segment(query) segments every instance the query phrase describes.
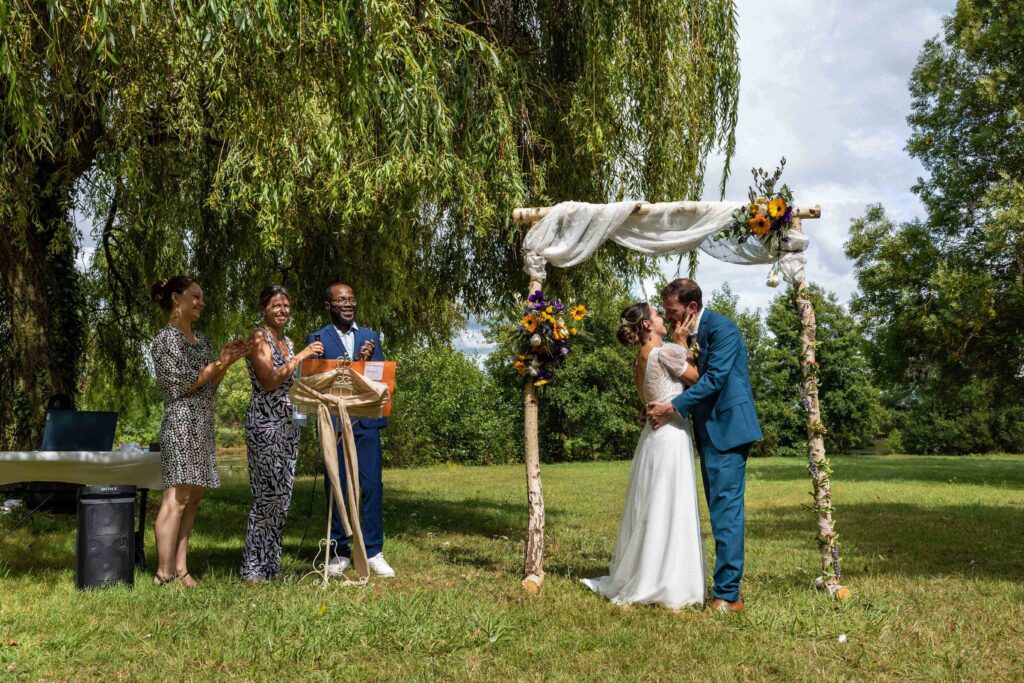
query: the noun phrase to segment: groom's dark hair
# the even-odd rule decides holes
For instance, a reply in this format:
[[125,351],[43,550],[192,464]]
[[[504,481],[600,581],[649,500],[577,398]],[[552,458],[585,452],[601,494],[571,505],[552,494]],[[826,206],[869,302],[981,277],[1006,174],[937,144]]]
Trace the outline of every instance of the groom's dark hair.
[[703,307],[702,300],[702,291],[698,284],[693,280],[686,278],[678,278],[668,283],[660,292],[662,298],[666,298],[675,297],[680,304],[686,305],[694,301],[700,309]]

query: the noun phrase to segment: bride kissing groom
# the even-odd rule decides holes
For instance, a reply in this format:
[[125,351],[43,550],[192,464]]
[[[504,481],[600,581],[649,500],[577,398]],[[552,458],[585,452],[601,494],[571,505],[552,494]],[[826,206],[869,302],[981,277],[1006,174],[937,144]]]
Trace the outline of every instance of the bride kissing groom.
[[589,588],[620,604],[656,604],[673,609],[704,603],[705,581],[693,461],[694,441],[700,454],[701,474],[716,550],[711,609],[737,613],[745,608],[739,592],[744,562],[744,502],[746,462],[751,444],[762,437],[750,384],[747,347],[733,320],[703,308],[701,288],[691,279],[676,279],[663,288],[661,295],[666,317],[673,323],[672,343],[662,342],[669,333],[662,315],[645,301],[623,310],[616,338],[625,345],[638,348],[633,371],[634,384],[646,410],[646,421],[634,454],[627,496],[608,576],[582,580]]

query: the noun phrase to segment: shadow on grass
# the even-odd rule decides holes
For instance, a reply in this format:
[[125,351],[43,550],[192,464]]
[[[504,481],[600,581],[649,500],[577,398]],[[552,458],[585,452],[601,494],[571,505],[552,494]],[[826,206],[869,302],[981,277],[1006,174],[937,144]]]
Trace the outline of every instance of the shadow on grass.
[[[902,576],[924,576],[958,575],[1000,578],[1024,575],[1024,546],[1019,533],[1022,520],[1022,512],[1016,507],[972,504],[926,507],[904,503],[879,503],[844,505],[839,509],[837,526],[842,550],[842,568],[847,576],[880,574]],[[813,513],[802,508],[789,507],[768,511],[758,511],[747,519],[748,559],[757,552],[757,539],[769,539],[808,544],[810,548],[817,530]],[[817,560],[817,550],[813,548],[811,557]],[[806,574],[793,580],[806,581]]]
[[[897,481],[910,481],[991,486],[1015,489],[1024,488],[1024,473],[1018,459],[998,458],[979,456],[860,456],[851,455],[832,457],[833,479],[840,482]],[[758,460],[748,470],[749,478],[769,481],[809,481],[806,471],[806,462],[795,458],[779,458],[770,460]]]
[[[1019,534],[1023,515],[1018,507],[975,504],[930,506],[882,501],[840,506],[837,527],[842,544],[844,573],[848,576],[882,574],[904,576],[962,575],[996,578],[1024,575],[1024,543]],[[430,533],[451,541],[451,546],[441,554],[449,562],[495,571],[511,571],[507,560],[509,539],[522,539],[526,525],[524,505],[477,496],[454,501],[392,486],[385,493],[385,523],[388,536],[404,536],[413,544],[431,545]],[[209,495],[200,508],[190,563],[201,573],[234,574],[240,563],[250,500],[247,481],[234,479]],[[36,575],[50,583],[74,568],[75,516],[41,514],[0,544],[0,576]],[[753,570],[758,564],[759,542],[780,541],[792,547],[808,547],[808,558],[817,559],[813,543],[815,528],[814,514],[797,506],[749,508],[746,528],[748,563]],[[313,559],[324,527],[325,501],[319,482],[314,492],[308,479],[298,482],[285,537],[285,553],[292,558]],[[606,559],[563,554],[551,546],[545,570],[556,575],[595,576],[606,571]],[[868,474],[851,468],[848,480],[891,479],[882,463],[858,461]],[[150,501],[147,525],[147,562],[151,573],[155,561],[153,523],[160,498]],[[758,467],[758,477],[801,480],[801,472],[787,463],[785,467]],[[548,525],[559,525],[562,510],[548,507]],[[806,584],[807,574],[772,579]],[[0,534],[14,523],[5,518],[0,525]],[[479,537],[479,541],[452,539],[457,536]],[[954,468],[959,478],[966,468]],[[1013,463],[994,462],[1009,468]]]
[[[388,537],[404,536],[425,541],[428,533],[440,536],[475,536],[491,539],[522,537],[525,529],[525,505],[477,496],[454,500],[429,496],[419,492],[392,486],[385,490],[385,530]],[[245,538],[248,512],[251,501],[248,483],[242,478],[225,478],[224,486],[207,494],[198,511],[189,563],[198,573],[232,574],[238,571]],[[74,515],[54,515],[39,513],[27,526],[0,546],[0,565],[11,575],[58,573],[74,568],[76,521]],[[326,500],[321,481],[302,478],[296,484],[284,541],[284,554],[294,559],[313,561],[318,549],[318,541],[324,535],[326,522]],[[504,567],[488,550],[477,551],[472,544],[457,543],[443,553],[450,562],[491,570]],[[147,569],[151,572],[155,566],[154,524],[159,505],[159,492],[150,497],[147,513],[146,534]],[[548,506],[549,518],[557,517],[559,509]]]

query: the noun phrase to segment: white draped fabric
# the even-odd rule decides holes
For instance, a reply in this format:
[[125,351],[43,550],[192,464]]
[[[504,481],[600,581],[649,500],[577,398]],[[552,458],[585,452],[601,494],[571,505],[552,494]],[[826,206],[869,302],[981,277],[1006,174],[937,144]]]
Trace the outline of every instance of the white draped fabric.
[[734,238],[714,237],[730,225],[733,211],[744,205],[736,202],[674,202],[650,204],[644,216],[633,213],[638,203],[634,201],[608,204],[564,202],[555,206],[528,231],[523,243],[525,269],[532,279],[543,281],[547,264],[569,267],[585,261],[608,239],[628,248],[649,255],[682,254],[698,248],[717,259],[738,264],[768,264],[778,261],[778,268],[773,268],[769,277],[770,286],[778,285],[777,269],[789,283],[803,282],[807,239],[802,233],[792,232],[782,246],[781,258],[753,237],[742,243]]

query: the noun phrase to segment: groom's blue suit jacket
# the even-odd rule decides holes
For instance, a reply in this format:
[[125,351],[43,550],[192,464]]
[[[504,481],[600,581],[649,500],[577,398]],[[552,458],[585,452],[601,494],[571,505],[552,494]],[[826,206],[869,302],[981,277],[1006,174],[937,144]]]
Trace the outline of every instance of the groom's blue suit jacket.
[[749,360],[745,343],[735,323],[727,317],[705,309],[699,324],[696,340],[700,350],[696,365],[700,376],[698,382],[671,401],[674,407],[681,415],[691,414],[700,435],[701,425],[705,428],[713,446],[720,452],[727,452],[763,437],[756,413],[749,375]]
[[[347,358],[347,354],[340,337],[333,325],[329,324],[323,328],[307,335],[306,344],[311,344],[315,339],[315,335],[319,335],[324,348],[323,358],[334,360]],[[384,357],[381,342],[378,334],[369,328],[359,327],[354,332],[354,352],[358,352],[364,342],[370,340],[374,341],[374,348],[370,361],[384,361]],[[379,429],[388,427],[388,418],[383,417],[379,418],[363,418],[353,419],[354,428]]]

